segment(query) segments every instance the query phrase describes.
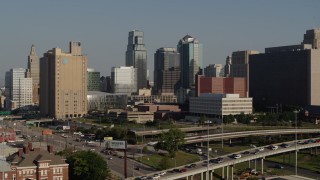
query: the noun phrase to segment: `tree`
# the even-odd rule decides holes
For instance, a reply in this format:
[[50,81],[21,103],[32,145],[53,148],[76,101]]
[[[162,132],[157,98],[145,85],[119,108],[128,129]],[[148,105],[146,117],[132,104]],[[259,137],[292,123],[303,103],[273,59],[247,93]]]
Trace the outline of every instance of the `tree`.
[[107,166],[107,164],[105,160],[101,156],[94,152],[90,151],[78,151],[68,156],[66,161],[69,165],[69,178],[72,179],[94,180],[102,180],[109,179],[111,178],[111,174]]
[[234,116],[232,114],[228,114],[230,115],[224,116],[223,120],[224,124],[226,124],[234,122]]
[[148,150],[148,147],[146,146],[144,146],[142,150],[143,153],[146,154],[147,154]]
[[164,132],[160,134],[160,141],[155,145],[155,149],[157,150],[160,149],[168,151],[170,157],[175,157],[176,152],[178,151],[179,147],[183,145],[185,141],[184,138],[185,138],[185,134],[179,129],[175,128],[171,128],[168,132]]
[[206,116],[202,115],[199,120],[199,125],[203,126],[206,120]]

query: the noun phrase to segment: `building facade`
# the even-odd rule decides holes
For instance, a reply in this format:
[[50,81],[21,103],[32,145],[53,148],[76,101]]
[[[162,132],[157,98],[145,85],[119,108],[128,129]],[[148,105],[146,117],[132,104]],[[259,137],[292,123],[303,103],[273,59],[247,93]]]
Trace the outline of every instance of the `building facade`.
[[95,91],[88,91],[87,99],[88,105],[88,111],[95,110],[104,111],[108,109],[124,109],[126,108],[128,99],[127,94],[114,94]]
[[144,34],[143,32],[138,30],[134,30],[129,32],[127,49],[126,54],[126,66],[132,66],[137,69],[137,80],[136,78],[137,84],[137,89],[147,88],[147,54],[144,42]]
[[99,91],[100,89],[100,72],[97,72],[93,69],[87,69],[87,90],[90,91]]
[[277,104],[301,106],[320,105],[320,60],[320,51],[316,49],[310,49],[311,45],[296,45],[294,46],[288,46],[272,48],[266,48],[266,53],[253,55],[250,56],[249,70],[250,74],[249,81],[250,84],[249,95],[253,98],[255,107],[264,108],[271,106],[276,106]]
[[156,52],[154,56],[154,94],[160,95],[164,95],[175,94],[176,90],[180,87],[180,55],[177,51],[176,48],[161,48],[156,51]]
[[14,68],[7,72],[6,73],[5,80],[6,101],[5,99],[6,109],[9,110],[20,109],[25,110],[29,110],[32,108],[33,104],[33,87],[32,78],[25,78],[26,69],[22,68]]
[[204,75],[207,77],[222,77],[221,74],[221,70],[223,69],[222,64],[212,64],[208,65],[208,66],[204,68]]
[[311,44],[313,49],[319,49],[320,47],[320,28],[316,28],[316,29],[307,30],[305,34],[304,33],[304,38],[302,43],[305,44]]
[[242,77],[233,77],[235,78],[229,77],[210,77],[198,76],[197,87],[197,96],[198,96],[203,93],[207,93],[226,94],[239,94],[240,98],[247,97],[247,95],[246,78]]
[[179,42],[177,46],[178,51],[180,54],[180,58],[181,78],[181,85],[184,89],[188,89],[194,87],[195,87],[195,76],[200,73],[200,69],[202,66],[202,44],[197,40],[199,39],[194,38],[189,35],[185,35]]
[[28,56],[28,61],[26,73],[26,77],[28,78],[32,78],[32,89],[33,93],[32,95],[33,99],[32,100],[35,105],[38,105],[39,103],[39,86],[40,74],[39,63],[39,59],[36,53],[34,44],[33,46],[32,44],[30,52]]
[[58,118],[67,118],[80,117],[87,113],[87,57],[81,54],[81,42],[70,42],[70,52],[64,52],[59,48],[55,48],[46,52],[40,60],[40,113],[44,116],[48,116]]
[[68,165],[63,157],[58,156],[54,154],[52,145],[48,145],[47,151],[39,149],[41,148],[32,148],[32,144],[30,142],[29,145],[19,149],[18,152],[12,155],[7,158],[9,162],[4,169],[6,171],[0,171],[1,177],[4,177],[5,180],[64,180],[68,180]]
[[190,97],[190,107],[189,112],[200,116],[205,115],[209,117],[212,116],[218,116],[233,115],[237,115],[242,113],[247,114],[251,114],[252,112],[252,98],[240,98],[239,94],[208,94],[204,93],[206,94],[202,94],[198,97]]
[[137,91],[137,68],[135,68],[132,66],[130,67],[112,67],[111,74],[111,88],[113,93],[124,93],[130,95],[132,94],[130,93],[136,93]]

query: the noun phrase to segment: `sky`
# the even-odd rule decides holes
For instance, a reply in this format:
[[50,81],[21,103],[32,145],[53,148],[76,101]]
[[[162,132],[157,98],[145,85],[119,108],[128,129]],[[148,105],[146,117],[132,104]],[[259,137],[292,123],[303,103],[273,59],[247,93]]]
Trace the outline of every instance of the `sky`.
[[257,50],[264,53],[264,48],[269,47],[297,44],[301,43],[306,30],[320,27],[320,0],[232,0],[223,0],[219,1],[211,0],[163,0],[159,1],[143,0],[94,0],[90,1],[86,0],[12,0],[0,2],[0,86],[3,85],[5,72],[12,68],[26,68],[31,45],[35,45],[37,54],[40,58],[47,51],[59,46],[67,53],[69,41],[82,41],[82,52],[88,56],[88,68],[93,68],[104,76],[109,76],[112,67],[125,66],[125,53],[127,44],[128,32],[135,29],[144,31],[144,40],[147,50],[147,57],[148,69],[153,73],[154,54],[159,47],[176,47],[179,40],[187,34],[197,38],[203,45],[203,66],[216,63],[225,64],[226,57],[239,50]]

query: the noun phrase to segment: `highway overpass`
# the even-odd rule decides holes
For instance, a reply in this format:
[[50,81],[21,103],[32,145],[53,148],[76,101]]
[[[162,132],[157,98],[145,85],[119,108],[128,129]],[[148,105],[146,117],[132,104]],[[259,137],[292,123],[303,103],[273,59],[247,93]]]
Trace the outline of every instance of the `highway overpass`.
[[[303,149],[320,147],[320,143],[298,144],[296,146],[295,142],[291,141],[292,142],[285,142],[291,146],[287,147],[283,147],[279,146],[278,150],[273,150],[266,148],[267,146],[264,147],[264,150],[256,154],[258,148],[252,149],[249,150],[249,154],[244,154],[245,151],[240,151],[235,154],[242,154],[242,157],[238,159],[230,158],[231,154],[226,155],[221,157],[223,158],[223,162],[219,163],[209,163],[209,165],[207,168],[207,164],[202,161],[196,162],[194,168],[190,168],[185,172],[179,173],[181,172],[173,172],[172,169],[181,169],[186,167],[182,166],[170,169],[164,170],[168,173],[158,179],[165,180],[173,180],[177,179],[184,178],[188,180],[193,180],[193,176],[200,173],[201,180],[205,179],[208,172],[211,180],[213,175],[214,170],[222,168],[222,172],[228,171],[226,177],[223,176],[222,178],[233,179],[233,169],[234,165],[243,162],[249,162],[257,159],[261,159],[261,167],[262,167],[261,171],[262,175],[264,170],[264,165],[263,165],[265,157],[288,152]],[[137,177],[126,178],[129,180],[138,179]],[[157,173],[153,173],[152,174],[148,174],[145,176],[152,176]],[[275,145],[281,145],[280,144],[273,144]]]

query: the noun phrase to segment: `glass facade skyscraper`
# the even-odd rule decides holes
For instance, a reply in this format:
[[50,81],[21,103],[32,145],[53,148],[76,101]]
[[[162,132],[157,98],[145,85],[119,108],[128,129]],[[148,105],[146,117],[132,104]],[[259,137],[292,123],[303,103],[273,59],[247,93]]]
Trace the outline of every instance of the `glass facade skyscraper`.
[[137,69],[137,89],[147,88],[147,55],[145,45],[143,40],[144,36],[143,32],[138,30],[134,30],[129,32],[128,42],[126,54],[126,66],[132,66]]
[[184,89],[189,89],[187,88],[195,87],[195,77],[200,71],[201,66],[202,68],[202,44],[199,43],[198,39],[194,38],[189,35],[187,35],[181,39],[178,44],[177,48],[180,54],[181,77],[181,84]]

